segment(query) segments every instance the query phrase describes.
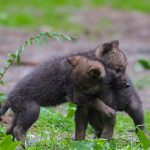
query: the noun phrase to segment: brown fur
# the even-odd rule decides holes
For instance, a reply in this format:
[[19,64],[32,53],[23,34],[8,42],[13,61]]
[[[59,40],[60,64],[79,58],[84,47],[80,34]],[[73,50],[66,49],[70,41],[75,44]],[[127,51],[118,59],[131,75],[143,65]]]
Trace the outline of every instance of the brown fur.
[[[89,99],[99,93],[99,92],[101,88],[101,82],[102,84],[106,77],[106,73],[103,64],[97,61],[88,60],[88,59],[82,56],[75,56],[74,59],[68,58],[71,60],[69,60],[73,66],[75,68],[72,70],[71,77],[72,81],[74,85],[74,92],[75,90],[74,98],[77,98],[73,100],[75,101],[73,102],[77,103],[79,102],[80,104],[85,102],[83,100],[87,101],[87,99]],[[87,97],[85,99],[83,96],[83,95]],[[87,96],[88,94],[89,98]]]
[[123,86],[127,86],[124,84],[128,84],[128,82],[126,80],[125,76],[125,72],[127,65],[127,58],[120,48],[119,47],[119,42],[117,41],[113,41],[109,43],[105,43],[101,46],[103,47],[98,47],[96,50],[95,54],[98,60],[99,58],[105,65],[106,67],[107,65],[107,69],[109,73],[109,74],[114,81],[114,83],[116,79],[117,80],[117,84],[121,84],[117,86],[119,86],[123,84],[125,85]]
[[[125,72],[127,64],[127,59],[123,52],[119,48],[119,42],[117,41],[113,41],[109,43],[104,43],[103,45],[98,47],[96,50],[81,54],[93,60],[97,60],[97,59],[101,61],[105,64],[106,69],[111,79],[110,86],[112,87],[109,92],[105,92],[107,93],[103,96],[112,95],[113,99],[113,101],[107,101],[108,99],[103,98],[104,102],[109,106],[116,110],[121,111],[126,111],[133,120],[136,127],[138,125],[143,125],[139,127],[143,130],[145,129],[144,124],[144,118],[142,106],[142,103],[140,99],[131,82]],[[80,128],[78,129],[78,124],[76,124],[76,132],[78,133],[78,135],[76,134],[76,140],[84,139],[84,138],[86,127],[88,120],[95,130],[97,137],[100,137],[110,139],[112,138],[115,122],[115,117],[114,117],[107,119],[104,115],[97,112],[96,109],[83,107],[83,109],[81,105],[77,107],[76,116],[76,121],[79,117],[81,121],[82,120],[82,124],[80,124]],[[81,135],[77,130],[80,130],[81,126],[84,130],[83,129]],[[80,116],[84,115],[84,121]],[[85,112],[88,113],[88,116],[85,115]]]
[[[79,105],[78,107],[78,109],[80,105],[83,112],[75,119],[76,121],[77,126],[76,127],[76,134],[75,136],[77,140],[82,139],[83,136],[85,136],[85,131],[87,124],[84,124],[85,120],[87,123],[87,108],[90,107],[94,107],[100,114],[102,113],[105,117],[109,118],[116,115],[116,111],[106,105],[103,101],[103,100],[98,99],[100,90],[101,91],[103,91],[104,86],[105,82],[107,79],[106,73],[104,67],[100,62],[96,61],[88,60],[87,58],[83,57],[81,57],[83,59],[78,59],[80,58],[79,56],[75,56],[76,60],[72,59],[71,64],[75,67],[73,71],[72,72],[71,78],[73,79],[74,83],[74,89],[73,102]],[[88,103],[90,105],[84,105]],[[77,111],[76,114],[78,113]],[[77,64],[77,68],[76,66]]]
[[74,90],[73,97],[71,101],[79,105],[86,105],[86,107],[90,107],[88,106],[94,107],[97,111],[101,112],[106,116],[108,117],[113,116],[115,115],[115,111],[111,108],[106,105],[102,100],[96,98],[99,97],[99,92],[102,90],[106,80],[107,80],[106,72],[104,67],[103,64],[97,61],[90,60],[85,57],[81,56],[76,56],[72,58],[73,57],[68,58],[68,61],[72,64],[74,68],[71,73],[71,77],[73,84]]

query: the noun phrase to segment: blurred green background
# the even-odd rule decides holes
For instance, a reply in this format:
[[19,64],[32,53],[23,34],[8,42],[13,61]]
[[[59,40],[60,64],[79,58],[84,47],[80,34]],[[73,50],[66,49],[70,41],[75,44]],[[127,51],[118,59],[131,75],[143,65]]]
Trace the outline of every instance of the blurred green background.
[[67,32],[77,32],[82,31],[82,29],[78,24],[72,23],[71,24],[70,17],[69,19],[71,13],[77,12],[82,9],[95,8],[99,7],[98,8],[107,6],[108,7],[112,7],[113,9],[130,10],[128,11],[133,10],[145,12],[150,13],[149,4],[150,6],[150,1],[148,0],[124,0],[126,1],[120,0],[68,0],[42,0],[44,1],[38,0],[28,0],[24,1],[20,0],[12,0],[14,1],[6,0],[0,0],[0,25],[3,26],[15,27],[16,28],[20,27],[20,28],[24,27],[29,29],[33,29],[37,28],[42,25],[44,25],[56,30],[67,30]]

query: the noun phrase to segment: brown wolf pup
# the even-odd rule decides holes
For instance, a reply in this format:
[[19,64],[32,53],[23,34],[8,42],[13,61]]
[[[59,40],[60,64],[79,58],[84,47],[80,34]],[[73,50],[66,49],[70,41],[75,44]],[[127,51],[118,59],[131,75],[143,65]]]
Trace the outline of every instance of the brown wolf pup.
[[[12,134],[15,139],[20,140],[24,143],[25,137],[27,131],[31,126],[38,118],[40,110],[40,106],[55,106],[68,101],[69,100],[78,103],[76,100],[77,99],[81,100],[82,105],[88,103],[92,103],[98,101],[93,98],[98,95],[101,88],[101,84],[105,78],[106,74],[104,66],[100,62],[96,61],[89,60],[82,56],[71,56],[67,58],[63,57],[48,61],[44,63],[39,66],[28,75],[21,80],[14,88],[9,94],[6,102],[0,109],[0,116],[4,114],[10,107],[13,112],[14,117],[10,126],[6,133]],[[103,112],[107,117],[115,115],[115,111],[111,108],[104,104],[102,101],[98,100],[99,105],[97,109],[98,111]],[[94,102],[90,102],[91,99]]]
[[[103,45],[92,51],[83,53],[80,55],[83,55],[89,58],[89,59],[102,61],[105,66],[108,73],[108,77],[109,75],[111,79],[110,86],[110,91],[107,92],[105,96],[113,94],[114,98],[113,97],[113,101],[107,101],[107,99],[103,98],[104,102],[109,106],[118,111],[123,111],[127,112],[134,122],[135,126],[139,125],[141,126],[138,127],[145,131],[144,122],[144,118],[142,104],[141,100],[128,77],[125,73],[126,68],[127,64],[127,59],[123,52],[119,48],[119,42],[117,41],[113,41],[109,43],[104,43]],[[84,119],[82,123],[79,128],[77,123],[76,126],[76,139],[79,140],[84,139],[85,137],[86,126],[88,121],[87,122],[88,119],[90,123],[94,128],[96,132],[97,137],[107,138],[108,139],[112,138],[115,121],[115,117],[112,117],[108,119],[106,117],[102,117],[101,118],[102,114],[99,115],[93,108],[89,109],[86,109],[86,107],[79,106],[77,107],[76,116],[76,123],[79,117],[80,119],[78,120],[82,120],[81,115]],[[81,130],[82,128],[82,133],[80,132]],[[87,113],[88,111],[88,115],[87,117]]]

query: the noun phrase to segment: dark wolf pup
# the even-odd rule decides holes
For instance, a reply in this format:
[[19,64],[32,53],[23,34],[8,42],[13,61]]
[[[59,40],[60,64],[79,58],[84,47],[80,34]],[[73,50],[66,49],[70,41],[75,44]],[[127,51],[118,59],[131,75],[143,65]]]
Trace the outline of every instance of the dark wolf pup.
[[[127,112],[134,122],[135,126],[141,125],[138,127],[145,131],[144,121],[144,117],[141,99],[140,98],[138,94],[134,88],[131,82],[125,72],[127,64],[127,58],[119,47],[119,42],[117,41],[113,41],[111,42],[105,43],[101,46],[92,51],[87,52],[80,54],[89,58],[89,59],[102,61],[104,63],[109,76],[111,77],[110,92],[106,92],[104,96],[111,95],[112,91],[115,98],[114,97],[112,101],[107,101],[107,99],[103,99],[106,104],[114,109],[118,111],[123,111]],[[82,123],[80,122],[80,127],[77,123],[76,126],[76,140],[80,140],[85,138],[85,135],[86,127],[89,119],[90,124],[94,127],[97,137],[101,137],[109,139],[112,138],[112,135],[114,127],[115,121],[115,117],[112,117],[108,119],[101,114],[97,113],[97,111],[92,108],[90,109],[79,105],[77,108],[76,115],[76,122],[79,122],[78,119],[79,117],[81,121],[82,119]]]
[[[99,91],[101,87],[101,84],[106,76],[105,68],[100,62],[96,61],[89,60],[82,56],[72,56],[68,57],[63,57],[48,61],[44,63],[39,66],[33,71],[28,75],[21,80],[8,95],[8,99],[4,105],[0,109],[0,116],[4,114],[9,107],[13,111],[14,117],[10,126],[7,131],[8,134],[12,134],[15,139],[20,140],[24,143],[25,137],[27,131],[31,126],[38,118],[40,110],[40,106],[55,106],[68,101],[72,101],[77,103],[79,103],[75,100],[80,99],[82,105],[90,102],[91,99],[92,101]],[[115,115],[115,111],[107,106],[101,101],[99,99],[99,106],[96,110],[103,112],[106,116],[110,116]]]

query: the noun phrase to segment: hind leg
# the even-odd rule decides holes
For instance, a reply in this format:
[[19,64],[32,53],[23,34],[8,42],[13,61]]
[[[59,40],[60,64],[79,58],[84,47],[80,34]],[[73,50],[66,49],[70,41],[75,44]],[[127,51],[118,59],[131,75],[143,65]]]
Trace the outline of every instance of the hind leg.
[[138,126],[141,130],[145,131],[144,120],[144,114],[142,106],[142,103],[139,101],[138,100],[139,97],[132,97],[134,98],[131,102],[126,111],[132,119],[134,122],[136,129],[136,133],[138,130]]
[[7,128],[6,133],[7,134],[12,134],[13,136],[13,130],[16,125],[17,115],[18,114],[14,114],[14,116],[12,118],[10,123]]
[[13,130],[13,134],[16,139],[20,141],[22,141],[23,145],[25,142],[25,136],[27,131],[31,126],[38,118],[40,110],[40,106],[37,103],[33,102],[29,102],[31,103],[27,103],[23,110],[22,109],[21,113],[19,113],[17,117],[16,124]]

